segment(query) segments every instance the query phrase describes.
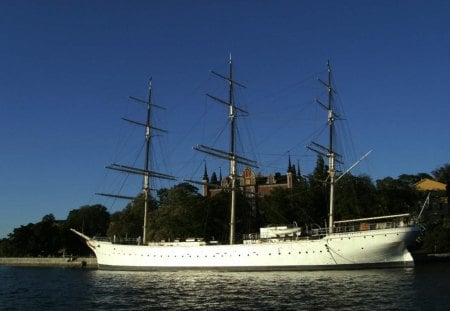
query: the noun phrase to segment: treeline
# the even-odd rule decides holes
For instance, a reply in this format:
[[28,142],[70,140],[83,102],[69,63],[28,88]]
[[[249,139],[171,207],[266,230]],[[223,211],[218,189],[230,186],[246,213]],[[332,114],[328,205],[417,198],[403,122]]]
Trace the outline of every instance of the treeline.
[[[44,216],[40,222],[18,227],[0,242],[0,256],[39,256],[86,255],[90,252],[82,240],[68,229],[73,228],[90,236],[107,236],[117,240],[141,237],[142,233],[144,208],[144,197],[140,194],[122,210],[111,214],[101,205],[84,206],[71,211],[65,220],[56,220],[52,214]],[[149,208],[147,241],[183,239],[195,237],[226,242],[228,238],[230,196],[225,189],[213,197],[203,197],[195,186],[187,183],[181,183],[171,188],[158,190],[156,197],[149,200]],[[239,193],[237,198],[236,225],[236,237],[241,239],[244,233],[258,232],[259,228],[271,224],[289,224],[295,222],[300,226],[319,226],[324,227],[327,220],[328,201],[327,168],[322,158],[318,158],[315,170],[308,177],[296,176],[293,189],[275,189],[269,197],[259,197],[249,193]],[[370,177],[365,175],[354,176],[350,174],[343,177],[336,186],[335,219],[359,218],[404,213],[418,214],[427,194],[416,191],[412,185],[424,178],[434,178],[449,185],[450,179],[450,163],[432,172],[433,177],[425,173],[414,175],[401,175],[397,178],[386,177],[374,183]],[[435,251],[439,252],[450,251],[450,229],[443,215],[432,213],[428,209],[422,218],[427,230],[423,239],[422,250],[430,252]],[[447,187],[447,193],[440,193],[439,196],[449,196]]]
[[70,231],[70,228],[76,228],[89,234],[98,234],[104,236],[110,224],[110,215],[105,206],[97,205],[85,206],[71,211],[65,220],[56,220],[52,214],[45,215],[40,222],[34,224],[30,223],[16,228],[9,234],[7,238],[0,240],[0,257],[38,257],[80,255],[88,255],[90,252],[82,241]]

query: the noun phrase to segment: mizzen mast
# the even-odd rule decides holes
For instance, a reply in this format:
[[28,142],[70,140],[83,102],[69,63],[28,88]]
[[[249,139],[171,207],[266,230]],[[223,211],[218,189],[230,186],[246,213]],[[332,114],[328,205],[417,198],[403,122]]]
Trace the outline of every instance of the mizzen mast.
[[236,143],[235,139],[236,133],[236,127],[235,123],[236,115],[236,111],[246,114],[248,114],[248,112],[234,105],[234,96],[233,91],[235,85],[245,88],[245,86],[233,80],[232,63],[231,53],[230,55],[229,62],[229,76],[227,77],[213,71],[211,73],[228,82],[229,87],[228,96],[229,94],[228,102],[217,97],[207,94],[207,96],[218,102],[228,106],[230,125],[230,148],[228,152],[198,144],[194,149],[214,156],[220,158],[230,160],[231,197],[230,224],[229,244],[235,244],[235,212],[236,206],[237,174],[236,167],[237,163],[247,165],[252,167],[256,167],[256,162],[252,160],[242,157],[236,154]]

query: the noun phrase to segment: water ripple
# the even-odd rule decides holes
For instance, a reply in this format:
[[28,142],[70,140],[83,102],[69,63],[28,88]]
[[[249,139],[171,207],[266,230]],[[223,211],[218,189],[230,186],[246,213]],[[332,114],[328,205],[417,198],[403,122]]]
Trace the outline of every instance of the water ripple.
[[28,310],[35,309],[58,310],[243,310],[413,310],[444,310],[450,301],[446,298],[450,285],[450,265],[434,265],[409,269],[365,270],[347,271],[305,272],[223,272],[199,271],[159,272],[126,272],[52,268],[24,268],[0,267],[0,310]]

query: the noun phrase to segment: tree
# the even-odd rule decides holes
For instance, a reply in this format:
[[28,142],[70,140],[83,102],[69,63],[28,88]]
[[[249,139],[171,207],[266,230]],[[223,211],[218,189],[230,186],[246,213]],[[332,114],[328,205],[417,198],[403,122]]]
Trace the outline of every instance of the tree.
[[8,257],[12,256],[13,252],[13,250],[10,239],[6,238],[4,238],[0,240],[0,257]]
[[19,228],[15,228],[12,233],[9,234],[8,237],[10,244],[10,251],[9,256],[14,257],[37,256],[34,251],[36,250],[35,239],[33,232],[33,228],[34,224],[30,223],[29,224],[20,226]]
[[148,240],[177,239],[184,239],[188,237],[202,237],[204,234],[204,210],[203,197],[199,195],[197,188],[187,183],[181,183],[168,190],[157,192],[160,199],[160,208],[152,211],[150,215],[149,231]]
[[[111,219],[107,234],[110,237],[116,236],[116,238],[137,238],[142,236],[143,231],[144,209],[144,195],[140,194],[121,211],[116,212],[111,215]],[[156,204],[152,198],[148,201],[151,202],[150,206],[155,206]],[[150,211],[154,208],[149,208]]]
[[376,189],[371,180],[370,177],[364,175],[356,176],[349,174],[347,174],[340,179],[336,185],[336,193],[335,212],[336,218],[341,220],[355,218],[374,216],[382,214],[382,212],[377,210],[377,196]]
[[99,204],[94,205],[88,205],[80,207],[79,209],[71,210],[68,215],[66,222],[69,227],[77,230],[89,236],[105,236],[109,225],[110,219],[110,215],[106,208]]
[[416,175],[406,174],[402,174],[398,177],[398,181],[402,182],[404,184],[408,185],[412,185],[424,178],[430,178],[431,176],[425,173],[421,173]]
[[418,196],[417,194],[411,186],[411,185],[400,179],[394,179],[391,177],[387,177],[381,180],[377,180],[377,190],[379,198],[380,210],[384,214],[395,214],[408,212],[412,212],[415,207],[417,206]]
[[82,239],[68,230],[71,228],[75,229],[89,236],[105,236],[110,222],[110,214],[104,206],[98,204],[96,205],[89,205],[83,206],[78,209],[71,210],[68,215],[65,224],[65,228],[63,236],[64,244],[66,247],[66,253],[73,254],[85,255],[90,253],[90,250],[86,246]]
[[45,256],[55,256],[58,254],[62,247],[61,231],[62,229],[57,223],[55,219],[53,214],[49,214],[44,216],[40,222],[34,225],[32,230],[35,241],[34,240],[36,249],[33,251],[34,255]]
[[441,223],[427,230],[423,240],[423,244],[420,249],[420,252],[429,253],[446,253],[450,252],[450,228]]
[[19,257],[32,256],[54,256],[58,255],[63,246],[61,236],[61,228],[51,213],[43,217],[41,221],[35,224],[31,223],[25,226],[20,226],[19,228],[15,228],[12,233],[8,235],[8,242],[3,242],[2,252],[4,256],[15,256]]
[[433,171],[432,170],[432,175],[439,181],[443,183],[448,184],[450,183],[450,163],[448,163],[438,168]]
[[272,191],[271,195],[263,199],[264,205],[264,219],[266,225],[292,224],[293,222],[305,224],[309,224],[314,221],[310,215],[309,208],[310,206],[307,194],[305,190],[299,187],[292,188],[294,189],[279,188]]
[[450,164],[448,163],[432,172],[433,176],[439,181],[446,184],[446,188],[447,204],[450,204]]
[[309,193],[309,199],[311,203],[309,212],[313,222],[317,223],[322,225],[327,217],[329,197],[328,192],[328,185],[326,182],[328,174],[328,168],[325,164],[322,156],[318,155],[315,168],[312,174],[308,175]]
[[205,198],[204,203],[204,222],[205,226],[204,235],[206,239],[210,239],[219,241],[226,244],[229,240],[230,206],[230,192],[222,191],[217,194],[211,198]]

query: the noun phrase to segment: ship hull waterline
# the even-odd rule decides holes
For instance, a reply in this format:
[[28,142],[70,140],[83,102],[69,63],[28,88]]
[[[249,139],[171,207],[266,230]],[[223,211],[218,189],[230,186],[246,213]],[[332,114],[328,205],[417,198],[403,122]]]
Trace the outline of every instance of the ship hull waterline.
[[88,247],[92,249],[97,258],[98,268],[102,270],[147,271],[174,270],[211,270],[234,271],[275,271],[342,270],[376,268],[405,267],[414,267],[414,260],[406,247],[413,245],[419,232],[418,227],[404,227],[392,229],[363,231],[344,233],[334,233],[321,238],[293,240],[289,241],[252,241],[245,244],[225,245],[208,245],[197,242],[164,243],[148,245],[127,245],[95,240],[76,232],[84,238]]

